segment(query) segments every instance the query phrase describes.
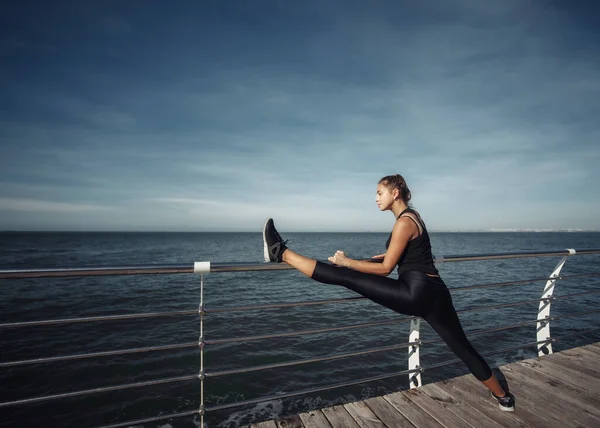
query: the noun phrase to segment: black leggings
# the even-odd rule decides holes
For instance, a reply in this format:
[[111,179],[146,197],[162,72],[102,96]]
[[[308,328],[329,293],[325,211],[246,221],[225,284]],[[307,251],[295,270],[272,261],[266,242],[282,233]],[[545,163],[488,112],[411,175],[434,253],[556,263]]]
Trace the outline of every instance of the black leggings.
[[463,361],[478,380],[483,381],[491,378],[492,372],[489,366],[468,341],[463,330],[453,305],[451,296],[444,282],[438,277],[431,277],[419,271],[409,271],[402,274],[398,279],[394,279],[378,275],[364,273],[343,267],[338,267],[318,261],[311,279],[328,284],[341,285],[377,303],[402,314],[418,316],[426,320],[458,357]]

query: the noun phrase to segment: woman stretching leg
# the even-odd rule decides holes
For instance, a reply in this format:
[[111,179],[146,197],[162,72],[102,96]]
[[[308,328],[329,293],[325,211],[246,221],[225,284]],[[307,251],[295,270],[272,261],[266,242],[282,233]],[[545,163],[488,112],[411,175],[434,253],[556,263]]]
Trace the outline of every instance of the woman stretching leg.
[[[323,283],[343,286],[373,301],[399,313],[421,317],[426,320],[452,350],[467,366],[474,376],[487,387],[503,411],[514,411],[514,397],[502,388],[488,365],[466,338],[452,302],[451,296],[434,265],[429,236],[420,215],[407,206],[411,196],[403,176],[397,175],[383,177],[378,184],[376,201],[381,211],[391,210],[396,220],[386,245],[387,253],[376,256],[377,262],[350,259],[340,250],[328,259],[333,264],[328,264],[305,257],[287,248],[274,226],[272,218],[268,220],[264,227],[265,261],[285,262],[312,279]],[[398,266],[398,280],[386,277]]]

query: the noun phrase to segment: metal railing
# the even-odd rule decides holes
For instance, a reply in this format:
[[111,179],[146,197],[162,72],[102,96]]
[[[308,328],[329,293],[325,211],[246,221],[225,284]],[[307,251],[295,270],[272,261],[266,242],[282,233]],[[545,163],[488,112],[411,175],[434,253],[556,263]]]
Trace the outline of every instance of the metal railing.
[[[323,305],[335,303],[348,303],[367,299],[359,297],[240,306],[220,307],[206,309],[204,305],[204,280],[207,273],[223,272],[268,271],[294,269],[286,264],[252,263],[223,263],[197,262],[192,265],[148,265],[38,269],[0,269],[0,279],[130,275],[144,275],[194,273],[200,275],[199,305],[197,310],[129,314],[6,323],[0,324],[0,330],[35,326],[82,323],[192,315],[199,315],[200,334],[198,342],[193,342],[141,348],[124,349],[14,361],[0,361],[0,368],[122,355],[127,355],[179,349],[200,348],[199,373],[190,375],[110,386],[17,400],[0,403],[1,408],[156,385],[200,380],[200,408],[187,411],[110,425],[103,428],[116,428],[195,415],[199,415],[203,425],[205,413],[248,405],[365,383],[408,374],[410,388],[422,386],[421,375],[424,371],[458,363],[458,359],[437,363],[423,368],[420,364],[420,351],[423,346],[443,341],[439,338],[425,341],[420,339],[420,318],[414,316],[397,319],[280,333],[209,340],[204,338],[204,316],[209,313],[223,313],[253,310]],[[258,397],[254,399],[206,407],[204,397],[204,382],[206,378],[225,376],[334,360],[385,352],[404,348],[408,351],[408,366],[406,370],[282,394]],[[340,354],[227,370],[204,371],[204,348],[211,345],[282,338],[389,325],[410,322],[409,339],[407,343]],[[560,299],[570,299],[578,296],[600,294],[600,290],[588,291],[559,296],[555,296],[556,281],[588,277],[600,276],[600,272],[561,276],[561,271],[569,257],[576,255],[600,254],[600,249],[570,250],[444,256],[435,258],[436,264],[463,261],[510,259],[532,257],[563,256],[549,276],[452,288],[453,292],[539,282],[544,282],[542,296],[537,299],[471,308],[457,311],[459,313],[480,311],[539,303],[536,319],[488,329],[466,331],[468,336],[504,331],[536,324],[536,340],[508,348],[498,349],[480,354],[484,356],[503,353],[527,347],[536,347],[539,356],[552,353],[552,344],[567,337],[551,337],[550,323],[555,320],[599,313],[600,309],[589,310],[558,316],[550,316],[551,302]],[[598,331],[597,328],[569,334],[568,339],[577,334],[585,334]]]

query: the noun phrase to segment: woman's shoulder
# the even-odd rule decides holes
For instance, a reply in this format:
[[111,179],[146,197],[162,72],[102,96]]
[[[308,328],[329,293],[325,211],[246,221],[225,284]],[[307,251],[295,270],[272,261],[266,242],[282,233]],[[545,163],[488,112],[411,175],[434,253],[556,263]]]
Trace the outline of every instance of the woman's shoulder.
[[411,208],[407,208],[403,213],[401,213],[397,220],[398,223],[401,219],[404,225],[409,228],[416,228],[419,236],[421,236],[422,232],[426,230],[425,224],[420,215],[417,211]]
[[399,220],[403,218],[408,219],[416,219],[421,220],[421,216],[420,216],[419,212],[411,208],[407,208],[398,216],[397,220]]

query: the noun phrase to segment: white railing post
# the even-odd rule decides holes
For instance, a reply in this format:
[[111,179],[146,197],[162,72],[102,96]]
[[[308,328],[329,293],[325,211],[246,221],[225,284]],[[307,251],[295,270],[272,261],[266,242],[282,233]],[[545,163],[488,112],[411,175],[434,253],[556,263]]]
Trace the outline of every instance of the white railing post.
[[550,314],[551,304],[556,281],[560,273],[569,256],[573,255],[577,253],[574,249],[568,249],[570,255],[568,256],[564,256],[556,266],[545,285],[539,304],[537,320],[538,318],[537,326],[538,356],[548,355],[553,353],[552,346],[552,342],[550,330]]
[[201,278],[200,283],[200,302],[198,311],[200,324],[199,329],[200,330],[199,337],[200,361],[200,369],[199,373],[200,385],[200,402],[199,413],[201,421],[200,426],[204,428],[204,416],[205,412],[204,397],[204,382],[205,378],[204,365],[204,346],[205,348],[204,331],[203,327],[205,312],[203,299],[204,289],[204,274],[210,272],[210,262],[194,262],[194,273],[199,273]]
[[[414,344],[408,346],[408,369],[413,370],[420,369],[420,357],[419,352],[421,344],[420,337],[420,318],[415,318],[411,320],[409,342]],[[409,385],[411,389],[422,386],[421,379],[421,372],[419,371],[409,373]]]

